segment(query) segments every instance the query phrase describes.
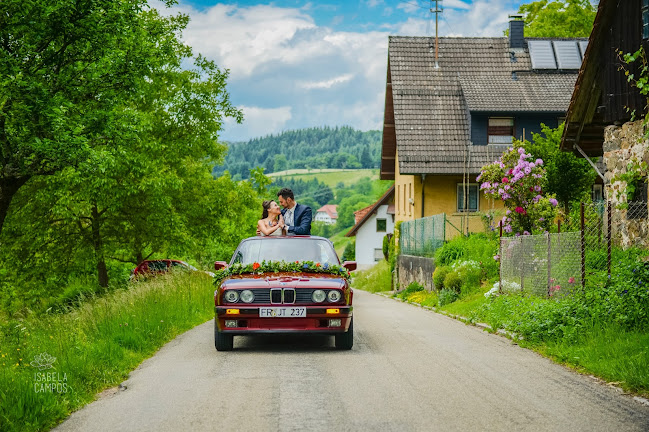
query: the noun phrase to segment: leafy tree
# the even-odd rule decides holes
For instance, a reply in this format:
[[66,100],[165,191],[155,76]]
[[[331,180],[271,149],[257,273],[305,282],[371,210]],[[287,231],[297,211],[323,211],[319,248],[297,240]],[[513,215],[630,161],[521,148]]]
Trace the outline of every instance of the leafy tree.
[[596,12],[596,7],[588,0],[538,0],[520,6],[518,12],[524,15],[526,37],[588,37],[591,33]]
[[355,256],[355,238],[346,245],[341,258],[342,261],[353,261],[356,259]]
[[276,172],[283,171],[287,170],[288,164],[286,156],[283,154],[278,154],[274,156],[274,162],[273,171]]
[[360,163],[363,169],[364,168],[373,168],[374,164],[370,154],[370,151],[369,146],[363,148],[360,159]]
[[546,183],[543,190],[550,194],[554,194],[567,215],[572,201],[588,200],[595,182],[596,174],[587,161],[568,152],[563,152],[559,148],[563,131],[563,124],[554,129],[542,124],[542,132],[538,134],[532,133],[532,141],[517,142],[522,147],[536,159],[543,159],[546,172]]
[[354,217],[354,212],[370,205],[371,203],[367,196],[356,194],[342,200],[338,206],[338,218],[336,224],[336,228],[338,231],[347,229],[353,226],[355,222]]
[[[252,208],[252,200],[256,195],[252,185],[233,183],[229,177],[215,181],[210,174],[212,165],[222,160],[225,148],[216,140],[224,117],[229,116],[241,121],[241,113],[231,105],[224,85],[228,74],[200,56],[194,58],[192,50],[180,41],[179,33],[188,23],[186,16],[164,17],[134,1],[117,2],[125,9],[115,9],[112,2],[90,1],[76,9],[61,1],[58,8],[37,7],[30,3],[44,18],[75,22],[79,13],[95,25],[94,32],[101,30],[114,20],[130,30],[115,28],[111,40],[100,39],[108,46],[94,45],[94,37],[61,28],[45,29],[61,46],[50,54],[55,57],[62,51],[68,55],[58,59],[52,70],[65,69],[67,60],[75,64],[53,84],[39,76],[24,79],[23,85],[41,86],[42,97],[60,99],[72,118],[50,120],[54,107],[38,107],[39,100],[19,99],[25,96],[0,87],[0,95],[13,105],[0,115],[7,146],[2,146],[5,165],[23,159],[23,171],[5,169],[4,176],[19,175],[30,192],[9,215],[18,221],[3,241],[10,253],[22,245],[36,252],[22,241],[29,226],[21,221],[34,220],[39,229],[32,240],[50,250],[84,253],[80,271],[95,268],[100,286],[108,286],[110,261],[136,263],[156,253],[189,254],[199,245],[210,246],[205,253],[213,253],[217,245],[235,246],[242,226],[255,227],[245,206]],[[23,110],[45,118],[47,128],[61,125],[78,133],[54,136],[44,128],[46,138],[13,129],[20,125],[22,112],[10,111],[20,102]],[[37,65],[46,62],[30,37],[17,38],[26,48],[22,56],[33,56]],[[102,67],[119,75],[124,82],[112,82],[113,76],[104,76]],[[9,23],[17,29],[22,21],[34,18],[24,16]],[[13,145],[25,153],[8,154],[5,150]],[[66,158],[62,145],[77,155],[72,159]],[[12,49],[10,32],[4,49]],[[75,66],[83,82],[76,83]],[[262,181],[257,183],[257,190],[265,188]],[[86,56],[97,63],[85,64]],[[62,90],[55,87],[65,85],[72,88]],[[83,41],[76,49],[76,37]],[[111,69],[114,62],[120,67],[116,70]],[[192,69],[185,68],[193,59]],[[32,35],[38,42],[41,35]],[[50,174],[47,179],[38,174]]]
[[41,0],[26,2],[19,0],[0,1],[0,165],[0,231],[3,226],[11,201],[19,189],[35,176],[53,174],[70,165],[75,165],[89,157],[91,150],[126,131],[117,125],[125,108],[124,102],[139,94],[138,87],[152,78],[152,71],[164,67],[169,56],[178,46],[174,33],[182,28],[187,21],[186,17],[162,19],[146,7],[146,0],[91,0],[82,2]]

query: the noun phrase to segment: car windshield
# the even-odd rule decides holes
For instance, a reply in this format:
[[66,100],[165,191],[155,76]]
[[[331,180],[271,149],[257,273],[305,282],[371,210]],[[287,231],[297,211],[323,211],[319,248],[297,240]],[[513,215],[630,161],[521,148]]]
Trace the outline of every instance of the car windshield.
[[250,239],[242,242],[232,258],[231,264],[241,263],[245,265],[256,262],[269,261],[284,261],[288,262],[301,261],[309,261],[318,262],[322,264],[336,265],[340,264],[338,258],[331,244],[325,240],[309,238],[285,238],[268,238]]

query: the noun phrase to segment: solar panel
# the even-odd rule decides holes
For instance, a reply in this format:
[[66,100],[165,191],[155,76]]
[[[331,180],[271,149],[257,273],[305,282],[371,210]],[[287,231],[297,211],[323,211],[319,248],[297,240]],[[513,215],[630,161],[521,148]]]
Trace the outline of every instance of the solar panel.
[[581,59],[578,47],[576,41],[553,41],[552,43],[554,47],[559,69],[579,69],[581,65]]
[[536,41],[528,40],[528,46],[533,70],[534,69],[555,69],[557,68],[552,47],[551,42],[546,40]]
[[588,43],[588,41],[579,41],[578,43],[581,53],[582,60],[585,54]]

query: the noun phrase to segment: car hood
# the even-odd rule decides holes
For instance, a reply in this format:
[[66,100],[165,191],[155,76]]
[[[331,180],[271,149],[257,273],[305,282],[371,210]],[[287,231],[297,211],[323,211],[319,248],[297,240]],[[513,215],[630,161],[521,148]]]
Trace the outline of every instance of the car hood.
[[272,274],[252,274],[234,275],[224,280],[221,286],[227,289],[252,289],[275,288],[317,289],[339,289],[345,285],[344,279],[339,276],[328,274],[306,274],[297,275],[293,273],[274,273]]

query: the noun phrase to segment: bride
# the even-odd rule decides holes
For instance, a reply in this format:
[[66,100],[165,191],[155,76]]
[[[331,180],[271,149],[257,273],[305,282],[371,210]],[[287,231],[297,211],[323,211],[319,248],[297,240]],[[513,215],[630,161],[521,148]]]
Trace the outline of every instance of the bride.
[[272,200],[267,200],[262,203],[263,209],[262,218],[258,222],[257,228],[262,236],[276,236],[283,235],[283,230],[285,226],[283,217],[281,214],[281,210],[278,204]]

